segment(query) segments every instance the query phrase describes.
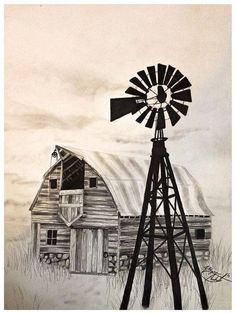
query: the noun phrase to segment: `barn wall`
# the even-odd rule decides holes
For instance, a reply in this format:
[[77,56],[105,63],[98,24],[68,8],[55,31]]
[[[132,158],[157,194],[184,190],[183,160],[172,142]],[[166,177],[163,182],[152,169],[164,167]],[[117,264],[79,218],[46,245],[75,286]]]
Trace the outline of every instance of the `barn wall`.
[[[119,244],[118,231],[118,213],[114,202],[111,194],[102,178],[85,162],[85,174],[84,197],[84,204],[83,209],[84,217],[75,222],[74,227],[83,227],[94,228],[92,227],[104,228],[108,230],[108,255],[109,265],[108,272],[114,274],[117,270],[117,257]],[[97,180],[97,188],[89,188],[89,179],[96,176]]]
[[[58,211],[59,198],[59,194],[61,182],[61,173],[62,165],[60,162],[51,172],[46,175],[40,188],[36,202],[33,208],[31,213],[32,223],[39,223],[58,224],[65,225],[59,218],[57,213]],[[50,187],[50,179],[57,179],[57,189],[51,189]]]
[[[35,234],[36,226],[40,226],[40,242],[34,237],[33,242],[40,244],[40,249],[34,248],[35,252],[39,253],[41,259],[49,263],[49,259],[45,260],[45,257],[51,256],[51,260],[57,257],[57,254],[69,254],[70,250],[70,228],[66,226],[64,222],[58,217],[59,203],[59,195],[62,177],[62,163],[59,163],[51,172],[46,175],[37,196],[37,199],[31,212],[33,231]],[[84,181],[85,179],[84,194],[83,217],[79,218],[73,225],[73,228],[102,228],[108,230],[108,259],[116,262],[109,266],[109,271],[113,273],[116,266],[118,241],[118,215],[116,207],[111,194],[100,176],[87,164],[85,164],[85,172]],[[54,246],[46,244],[46,232],[50,229],[58,229],[58,240],[57,245]],[[96,177],[97,179],[97,187],[93,188],[89,188],[89,178]],[[57,179],[57,189],[50,189],[50,179]]]
[[[84,216],[72,225],[75,227],[88,227],[111,228],[117,228],[118,219],[117,210],[113,199],[104,182],[95,171],[93,171],[86,163],[85,168],[85,177],[84,200],[84,204],[83,208]],[[60,223],[64,224],[60,219],[57,214],[59,207],[59,198],[61,174],[61,165],[58,165],[52,172],[46,176],[39,192],[38,198],[32,211],[32,223]],[[58,189],[49,189],[49,180],[55,178],[58,180]],[[98,184],[96,188],[90,188],[88,183],[90,177],[97,177],[97,182]]]
[[[70,228],[61,225],[41,224],[40,235],[40,253],[46,253],[44,252],[51,253],[69,253],[70,247]],[[57,230],[57,244],[55,245],[47,245],[47,230]]]
[[[209,253],[209,248],[211,236],[211,217],[186,217],[187,219],[196,255],[198,259],[203,258],[201,257],[207,258]],[[140,217],[128,218],[121,217],[120,228],[120,269],[125,270],[129,264],[134,248],[138,229]],[[205,239],[196,239],[195,232],[196,229],[205,229]],[[139,258],[141,260],[146,254],[147,250],[147,246],[142,241]],[[167,258],[166,251],[167,253],[167,246],[163,245],[158,251],[160,255],[163,259]],[[178,237],[176,242],[179,244],[180,248],[182,247],[184,240],[184,234],[183,236]],[[164,217],[160,217],[159,220],[161,224],[164,223]],[[155,246],[157,246],[160,241],[159,239],[155,239]],[[161,235],[163,234],[159,230],[155,233]],[[175,226],[180,226],[176,220]]]
[[[86,163],[85,166],[85,175],[84,198],[84,204],[83,208],[84,216],[76,222],[73,226],[84,227],[88,227],[113,228],[117,228],[118,220],[118,216],[116,207],[110,192],[109,191],[101,177]],[[89,179],[96,176],[97,180],[97,187],[93,188],[89,188]]]

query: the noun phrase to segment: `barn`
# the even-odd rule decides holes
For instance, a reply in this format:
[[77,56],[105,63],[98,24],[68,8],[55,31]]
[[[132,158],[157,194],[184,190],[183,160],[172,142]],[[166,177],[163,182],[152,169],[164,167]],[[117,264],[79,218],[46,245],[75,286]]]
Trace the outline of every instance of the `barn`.
[[[48,170],[43,177],[42,183],[36,195],[30,208],[31,213],[32,243],[34,255],[42,262],[50,264],[57,264],[68,268],[73,273],[100,274],[115,274],[119,271],[128,269],[134,247],[141,211],[146,178],[149,164],[149,158],[104,153],[59,146],[56,146],[57,160]],[[193,176],[182,166],[173,165],[173,168],[185,211],[196,253],[198,259],[208,259],[211,234],[211,212],[207,206],[200,188]],[[141,262],[146,255],[146,247],[143,243],[139,256],[140,264],[139,269],[143,267]],[[159,255],[163,262],[167,262],[167,248],[163,245]],[[158,213],[159,220],[164,219],[161,209]]]

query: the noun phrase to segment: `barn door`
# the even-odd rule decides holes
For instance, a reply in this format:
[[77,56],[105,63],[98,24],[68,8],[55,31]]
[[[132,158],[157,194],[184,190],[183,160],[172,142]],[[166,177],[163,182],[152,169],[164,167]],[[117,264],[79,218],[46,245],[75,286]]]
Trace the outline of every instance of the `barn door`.
[[91,273],[98,274],[107,273],[108,269],[108,256],[107,252],[108,248],[108,235],[107,230],[101,229],[71,229],[71,245],[70,270],[81,273]]

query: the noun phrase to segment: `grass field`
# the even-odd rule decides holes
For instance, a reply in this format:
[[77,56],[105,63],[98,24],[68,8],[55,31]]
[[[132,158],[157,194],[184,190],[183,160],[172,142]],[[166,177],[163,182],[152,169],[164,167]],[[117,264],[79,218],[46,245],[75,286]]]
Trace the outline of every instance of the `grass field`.
[[[16,241],[8,242],[5,249],[5,309],[119,309],[120,304],[127,276],[127,272],[121,272],[116,276],[100,276],[71,274],[65,269],[59,266],[48,265],[39,263],[33,258],[30,243],[26,235]],[[171,309],[173,308],[171,283],[163,268],[158,267],[154,269],[153,278],[153,287],[152,291],[150,309]],[[208,298],[210,309],[231,309],[231,282],[226,281],[216,282],[208,282],[204,280],[205,287]],[[201,307],[195,278],[189,267],[183,267],[181,273],[181,281],[183,305],[183,309],[200,309]],[[209,265],[215,270],[223,274],[231,271],[231,256],[230,251],[225,249],[221,243],[211,245],[210,260],[199,266],[202,270],[204,266]],[[129,307],[131,309],[141,309],[142,292],[144,275],[144,271],[136,271]]]

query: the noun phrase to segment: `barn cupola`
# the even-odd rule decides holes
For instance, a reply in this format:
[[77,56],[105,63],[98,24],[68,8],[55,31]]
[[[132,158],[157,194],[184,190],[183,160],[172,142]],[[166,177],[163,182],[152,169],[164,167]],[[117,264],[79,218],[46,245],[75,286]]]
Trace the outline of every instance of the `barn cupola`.
[[62,162],[61,185],[59,196],[59,210],[58,215],[64,222],[68,226],[70,226],[76,221],[83,216],[83,210],[84,188],[84,160],[79,158],[75,156],[58,146],[55,146]]

